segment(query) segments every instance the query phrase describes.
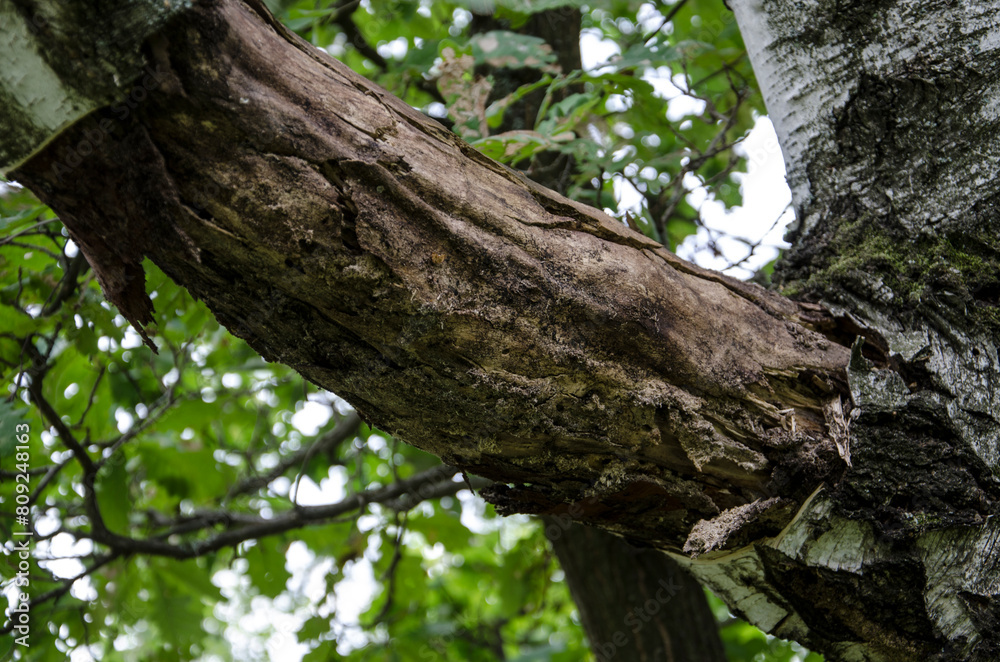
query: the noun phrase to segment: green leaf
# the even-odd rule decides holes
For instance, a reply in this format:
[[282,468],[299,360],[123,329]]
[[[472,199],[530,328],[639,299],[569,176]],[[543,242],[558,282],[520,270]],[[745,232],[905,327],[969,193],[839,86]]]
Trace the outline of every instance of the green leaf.
[[125,467],[125,456],[123,452],[117,452],[108,459],[106,464],[99,473],[95,485],[96,499],[104,524],[110,531],[120,534],[126,534],[129,528],[128,517],[130,510],[131,501],[129,497],[129,475]]
[[542,38],[506,31],[498,30],[475,35],[470,41],[474,58],[477,65],[487,64],[495,68],[523,68],[552,69],[546,66],[555,62],[556,57]]
[[337,653],[336,642],[324,641],[308,653],[302,657],[302,662],[328,662],[332,660],[340,659]]
[[13,214],[5,216],[0,216],[0,231],[8,234],[30,225],[40,216],[50,209],[44,205],[38,204]]
[[0,400],[0,462],[6,470],[10,470],[7,458],[13,457],[15,450],[15,446],[19,445],[19,434],[28,434],[30,440],[30,430],[23,406],[16,401]]
[[297,632],[298,640],[302,642],[317,640],[324,635],[329,634],[331,628],[330,617],[314,616],[305,621],[302,626]]
[[252,583],[262,594],[272,598],[284,591],[288,580],[291,576],[285,567],[287,545],[278,539],[263,539],[248,550],[245,556],[249,564],[248,573]]

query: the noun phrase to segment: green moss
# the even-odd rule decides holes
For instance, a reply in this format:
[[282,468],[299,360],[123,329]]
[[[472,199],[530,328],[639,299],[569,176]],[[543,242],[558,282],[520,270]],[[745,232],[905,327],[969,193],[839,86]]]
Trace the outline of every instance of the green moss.
[[854,222],[844,223],[830,242],[829,259],[824,267],[814,271],[806,281],[793,284],[785,290],[789,295],[828,294],[844,289],[898,309],[916,309],[933,300],[971,317],[975,323],[1000,332],[1000,306],[997,297],[1000,289],[1000,240],[986,232],[914,237],[900,233],[898,236],[863,216]]

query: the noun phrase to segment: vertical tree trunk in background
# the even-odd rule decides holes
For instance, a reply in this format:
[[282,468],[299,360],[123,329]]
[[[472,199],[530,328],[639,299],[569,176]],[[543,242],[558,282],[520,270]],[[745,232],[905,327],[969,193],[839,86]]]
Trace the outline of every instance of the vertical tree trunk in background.
[[559,520],[546,517],[546,534],[558,556],[597,662],[726,662],[727,658],[719,637],[717,625],[700,584],[674,561],[658,550],[635,548],[622,539],[592,527],[577,525],[563,526]]

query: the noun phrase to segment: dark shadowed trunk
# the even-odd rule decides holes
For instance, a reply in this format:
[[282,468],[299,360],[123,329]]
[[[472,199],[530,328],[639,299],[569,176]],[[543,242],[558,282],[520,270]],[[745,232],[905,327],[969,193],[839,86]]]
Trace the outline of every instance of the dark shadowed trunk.
[[725,662],[726,658],[715,621],[700,584],[687,572],[667,556],[655,550],[635,548],[620,538],[591,527],[576,525],[565,526],[557,519],[546,519],[546,533],[566,572],[566,579],[594,654],[599,662]]

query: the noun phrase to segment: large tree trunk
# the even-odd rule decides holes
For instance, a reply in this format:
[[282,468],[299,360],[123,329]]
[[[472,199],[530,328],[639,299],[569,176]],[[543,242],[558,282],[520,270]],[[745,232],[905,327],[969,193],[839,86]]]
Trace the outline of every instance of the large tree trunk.
[[[810,629],[810,636],[832,642],[826,650],[842,658],[1000,660],[1000,556],[997,502],[1000,467],[1000,213],[1000,183],[995,173],[1000,154],[1000,3],[908,3],[733,3],[784,151],[799,222],[779,276],[786,292],[821,303],[867,339],[873,363],[856,356],[849,369],[853,406],[850,427],[851,468],[840,482],[819,494],[778,542],[736,574],[731,568],[712,586],[732,602],[741,598],[752,574],[795,588],[782,596],[798,607],[775,609],[777,632]],[[825,612],[826,623],[795,623],[807,609]]]
[[546,518],[546,533],[566,573],[566,580],[597,662],[670,662],[674,661],[727,662],[715,620],[700,584],[687,572],[668,556],[651,549],[637,549],[621,539],[593,527],[566,524],[559,518]]
[[[434,123],[282,30],[256,2],[227,1],[177,9],[169,24],[138,20],[129,41],[91,44],[107,25],[72,31],[30,28],[32,16],[46,15],[45,24],[118,21],[118,16],[3,4],[3,12],[42,53],[70,36],[81,43],[72,71],[31,60],[42,71],[29,95],[3,77],[4,97],[29,116],[71,88],[79,111],[0,139],[5,166],[57,211],[95,269],[108,296],[135,325],[155,319],[142,285],[141,260],[147,256],[211,307],[223,323],[269,359],[281,361],[352,402],[366,418],[456,465],[510,485],[490,494],[500,510],[568,515],[671,552],[752,623],[842,660],[992,660],[1000,657],[997,499],[1000,449],[1000,364],[997,357],[998,187],[990,169],[1000,156],[996,6],[734,3],[789,161],[801,225],[785,274],[786,289],[825,304],[799,303],[684,263],[649,240],[484,158]],[[102,110],[109,76],[127,91],[145,62],[154,71],[135,107]]]

